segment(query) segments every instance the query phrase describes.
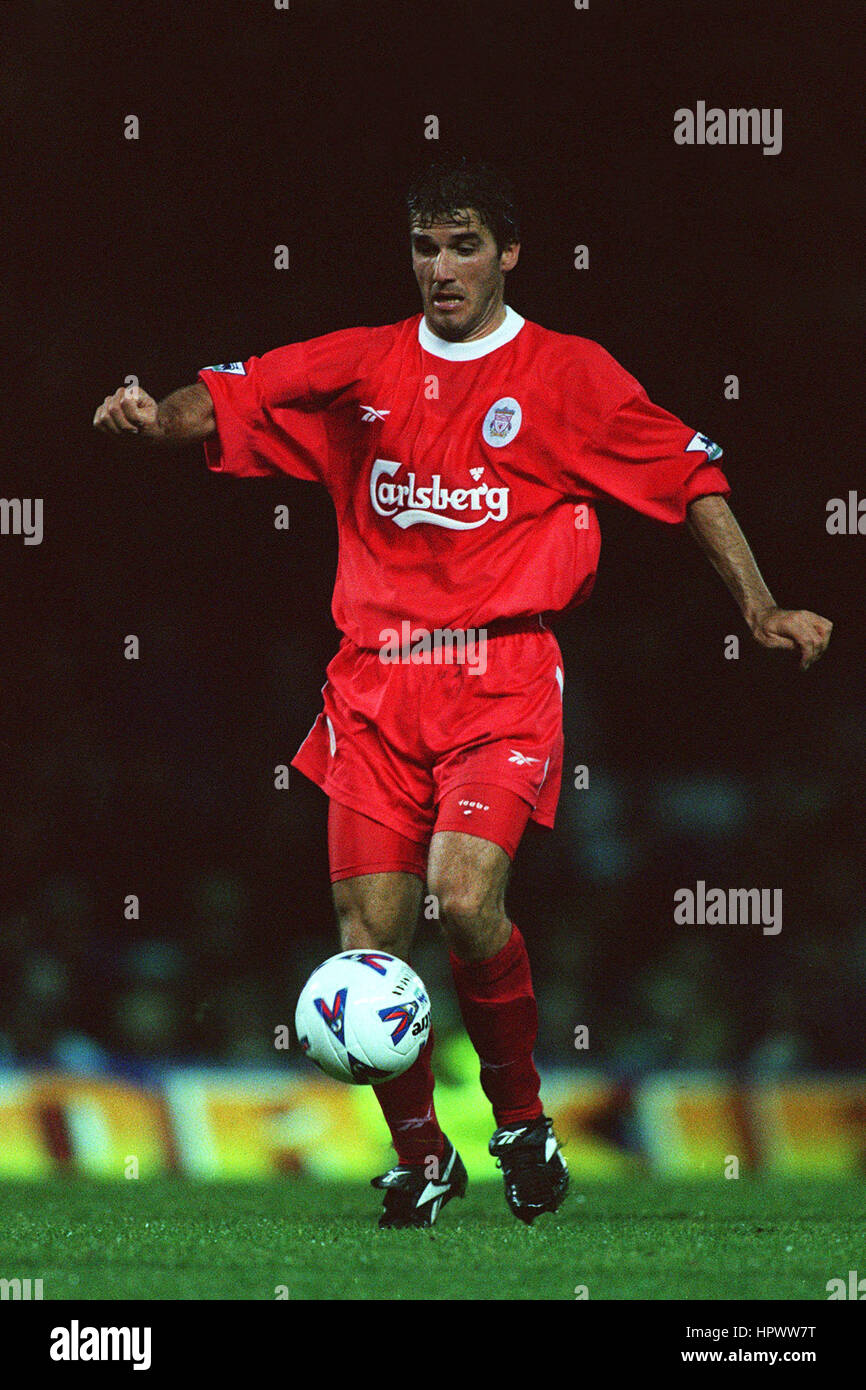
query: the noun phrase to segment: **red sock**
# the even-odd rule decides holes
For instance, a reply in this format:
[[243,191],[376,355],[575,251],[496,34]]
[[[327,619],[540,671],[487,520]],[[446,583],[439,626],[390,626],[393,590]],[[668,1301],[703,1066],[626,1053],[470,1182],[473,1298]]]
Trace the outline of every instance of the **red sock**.
[[539,1096],[540,1081],[531,1056],[537,1035],[537,1010],[525,942],[516,926],[512,926],[512,934],[505,946],[492,958],[478,962],[465,962],[450,953],[450,962],[464,1024],[481,1062],[481,1085],[492,1106],[497,1125],[502,1126],[531,1121],[544,1113]]
[[441,1159],[444,1150],[444,1136],[439,1126],[433,1102],[434,1079],[431,1066],[433,1038],[432,1032],[418,1057],[411,1067],[401,1075],[373,1089],[388,1125],[400,1164],[422,1166],[431,1155]]

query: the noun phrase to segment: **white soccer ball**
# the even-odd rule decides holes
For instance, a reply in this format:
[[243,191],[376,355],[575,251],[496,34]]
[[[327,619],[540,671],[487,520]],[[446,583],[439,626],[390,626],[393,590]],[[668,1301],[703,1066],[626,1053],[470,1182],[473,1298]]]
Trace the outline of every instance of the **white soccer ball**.
[[406,963],[389,953],[371,950],[350,950],[331,957],[313,972],[300,995],[295,1014],[296,1033],[302,1050],[330,1077],[353,1084],[378,1084],[404,1073],[415,1061],[430,1032],[430,1002],[422,981]]

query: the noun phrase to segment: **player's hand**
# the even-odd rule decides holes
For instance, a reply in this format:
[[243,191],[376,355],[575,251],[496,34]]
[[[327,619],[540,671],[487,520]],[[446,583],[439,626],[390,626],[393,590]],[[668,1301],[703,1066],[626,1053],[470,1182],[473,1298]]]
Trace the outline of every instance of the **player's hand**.
[[822,656],[828,645],[833,627],[832,622],[808,610],[797,610],[793,611],[771,608],[751,623],[751,630],[756,640],[766,648],[797,650],[800,656],[800,668],[804,671]]
[[93,426],[106,434],[155,436],[159,434],[157,402],[137,385],[119,389],[99,406],[94,415]]

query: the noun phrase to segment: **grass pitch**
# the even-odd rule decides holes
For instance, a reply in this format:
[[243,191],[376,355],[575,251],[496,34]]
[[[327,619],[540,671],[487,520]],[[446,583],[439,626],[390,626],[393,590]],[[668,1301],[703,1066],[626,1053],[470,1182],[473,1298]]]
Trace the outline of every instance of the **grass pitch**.
[[787,1299],[827,1300],[826,1283],[864,1264],[863,1183],[748,1179],[692,1182],[629,1181],[590,1183],[575,1181],[561,1211],[525,1229],[508,1213],[500,1186],[480,1184],[444,1209],[434,1230],[381,1232],[375,1226],[380,1196],[361,1184],[332,1185],[296,1178],[232,1185],[172,1179],[110,1183],[71,1178],[0,1186],[0,1278],[43,1278],[44,1299],[274,1300],[283,1287],[291,1300],[574,1300],[578,1286],[586,1286],[590,1300]]

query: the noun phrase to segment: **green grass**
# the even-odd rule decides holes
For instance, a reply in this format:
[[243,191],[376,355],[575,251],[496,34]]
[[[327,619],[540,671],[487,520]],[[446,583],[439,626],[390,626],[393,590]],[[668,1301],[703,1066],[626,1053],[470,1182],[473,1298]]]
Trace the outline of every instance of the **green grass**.
[[274,1299],[277,1285],[286,1285],[291,1299],[574,1300],[576,1285],[587,1285],[590,1299],[827,1299],[826,1281],[866,1265],[862,1183],[760,1180],[575,1182],[561,1212],[525,1229],[509,1215],[499,1186],[476,1185],[463,1201],[448,1205],[433,1231],[377,1231],[378,1194],[361,1185],[326,1185],[302,1178],[234,1185],[160,1179],[111,1183],[74,1179],[0,1185],[0,1278],[43,1278],[45,1299]]

